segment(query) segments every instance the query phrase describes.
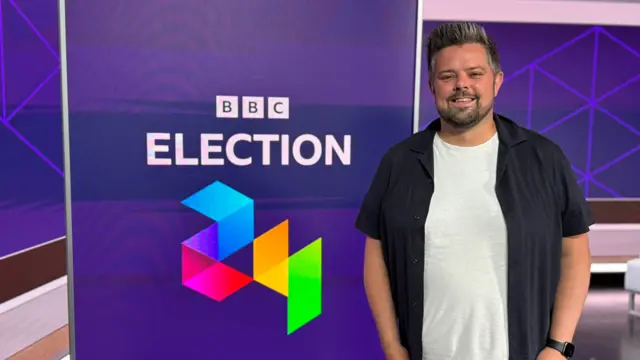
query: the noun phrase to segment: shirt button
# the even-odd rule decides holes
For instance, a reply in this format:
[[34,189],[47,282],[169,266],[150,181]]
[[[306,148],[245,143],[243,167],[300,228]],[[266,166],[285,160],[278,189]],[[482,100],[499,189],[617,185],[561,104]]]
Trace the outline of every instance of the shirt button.
[[412,307],[417,307],[417,302],[413,302],[412,305]]
[[419,261],[419,259],[418,258],[414,258],[413,261],[413,263],[418,263]]
[[420,216],[416,215],[414,217],[415,220],[420,220]]
[[427,180],[428,183],[432,183],[434,181],[430,178],[428,179]]

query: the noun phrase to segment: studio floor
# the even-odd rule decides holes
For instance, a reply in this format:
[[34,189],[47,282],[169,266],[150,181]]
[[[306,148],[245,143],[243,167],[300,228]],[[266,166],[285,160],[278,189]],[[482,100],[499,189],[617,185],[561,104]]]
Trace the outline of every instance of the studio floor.
[[[592,289],[589,294],[574,342],[576,346],[576,353],[573,359],[578,360],[640,360],[640,318],[632,320],[627,317],[628,295],[623,289],[623,275],[594,275],[592,281]],[[640,299],[636,297],[638,305],[640,305]]]
[[[601,275],[593,274],[592,279],[592,285],[574,341],[576,345],[576,353],[573,360],[640,360],[640,318],[631,320],[627,315],[628,295],[623,289],[624,275]],[[68,330],[65,326],[11,357],[10,360],[59,360],[68,348]],[[637,297],[637,308],[640,309],[640,297]]]

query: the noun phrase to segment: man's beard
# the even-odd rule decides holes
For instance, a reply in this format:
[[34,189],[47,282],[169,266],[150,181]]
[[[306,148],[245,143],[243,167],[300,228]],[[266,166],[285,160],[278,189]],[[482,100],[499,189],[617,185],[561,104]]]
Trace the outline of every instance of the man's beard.
[[460,130],[466,130],[472,128],[482,121],[489,113],[493,108],[493,102],[484,107],[480,106],[479,98],[474,96],[475,104],[472,108],[439,108],[437,109],[441,119],[455,129]]

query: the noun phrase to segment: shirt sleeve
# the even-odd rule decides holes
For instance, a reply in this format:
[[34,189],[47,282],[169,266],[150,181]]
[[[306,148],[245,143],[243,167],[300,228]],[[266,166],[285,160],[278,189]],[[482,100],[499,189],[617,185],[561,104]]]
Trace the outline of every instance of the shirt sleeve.
[[381,240],[381,209],[384,196],[389,186],[389,182],[391,174],[391,163],[387,152],[383,157],[378,167],[360,208],[355,224],[356,228],[368,236],[377,240]]
[[583,191],[578,184],[573,170],[568,160],[562,151],[559,151],[560,163],[560,167],[559,171],[560,177],[560,181],[559,188],[562,189],[562,209],[561,209],[563,237],[575,236],[589,232],[589,227],[595,223],[589,206]]

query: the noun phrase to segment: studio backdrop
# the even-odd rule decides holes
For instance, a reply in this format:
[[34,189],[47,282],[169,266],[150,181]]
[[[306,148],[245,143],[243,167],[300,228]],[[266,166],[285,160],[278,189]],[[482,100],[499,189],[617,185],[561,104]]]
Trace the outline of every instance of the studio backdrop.
[[382,359],[377,336],[362,284],[364,236],[354,228],[356,213],[384,151],[413,132],[414,73],[419,12],[417,0],[359,2],[339,0],[289,1],[285,0],[151,1],[78,0],[61,2],[63,107],[65,125],[67,213],[71,297],[72,353],[76,359]]
[[[503,85],[496,99],[496,111],[524,126],[542,134],[558,144],[562,148],[570,162],[587,199],[629,199],[640,198],[640,111],[636,97],[640,92],[640,26],[606,26],[502,22],[481,22],[497,44],[505,77]],[[421,127],[438,117],[427,83],[429,75],[424,70],[422,77]],[[442,22],[426,21],[422,29],[426,35]]]

